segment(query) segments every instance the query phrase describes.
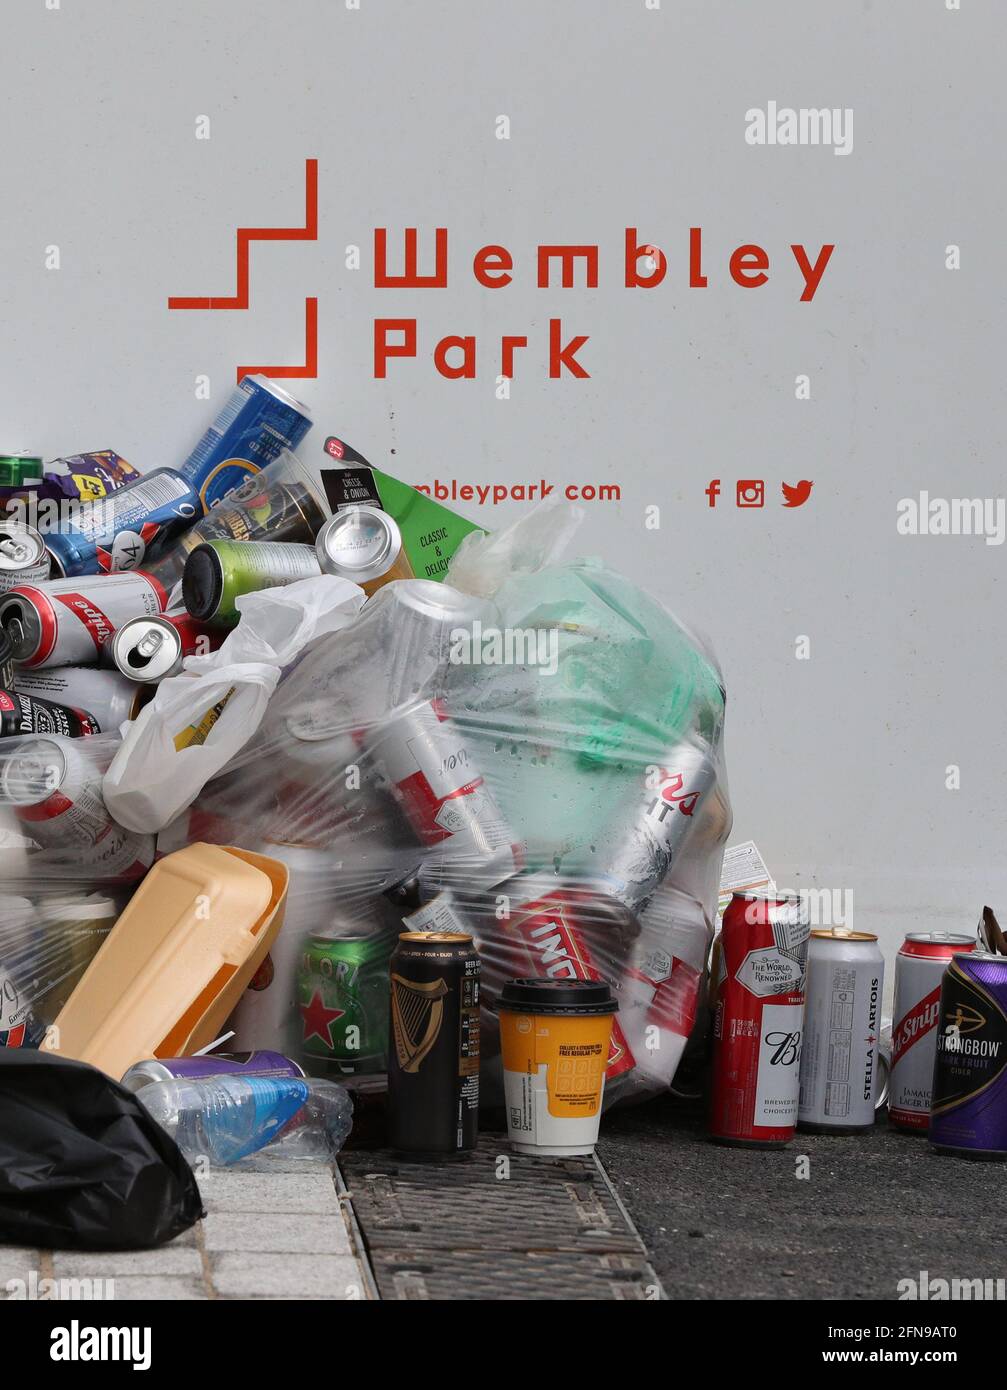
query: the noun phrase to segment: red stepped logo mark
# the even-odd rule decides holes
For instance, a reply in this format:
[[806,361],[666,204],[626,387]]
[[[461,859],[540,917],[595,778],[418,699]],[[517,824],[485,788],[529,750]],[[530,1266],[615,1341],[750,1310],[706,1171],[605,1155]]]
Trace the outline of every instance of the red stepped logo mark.
[[[250,301],[250,244],[254,241],[316,241],[318,236],[318,159],[306,159],[305,164],[305,219],[303,227],[281,227],[237,228],[237,249],[236,294],[228,297],[196,297],[174,296],[168,298],[168,310],[248,310]],[[260,373],[275,378],[317,378],[317,339],[318,329],[317,298],[310,297],[305,299],[305,362],[300,365],[247,365],[236,368],[236,376],[239,383],[246,375]]]

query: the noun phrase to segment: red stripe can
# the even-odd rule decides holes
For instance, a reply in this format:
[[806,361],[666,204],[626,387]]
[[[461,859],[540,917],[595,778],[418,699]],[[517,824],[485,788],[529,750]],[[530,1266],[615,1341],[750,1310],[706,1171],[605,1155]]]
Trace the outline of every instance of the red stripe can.
[[746,1146],[781,1148],[794,1137],[799,1102],[799,1070],[804,1008],[806,963],[810,923],[807,905],[798,896],[735,892],[724,916],[722,930],[714,949],[713,973],[714,1041],[712,1089],[709,1131],[715,1141]]
[[926,1134],[929,1124],[942,977],[953,955],[976,950],[976,940],[968,935],[942,932],[909,933],[896,956],[896,962],[889,1113],[891,1123],[901,1129]]
[[155,578],[137,570],[127,573],[53,580],[37,585],[19,585],[0,598],[0,626],[12,641],[14,661],[28,667],[55,667],[73,664],[96,665],[113,633],[133,617],[160,614],[168,604],[164,588]]

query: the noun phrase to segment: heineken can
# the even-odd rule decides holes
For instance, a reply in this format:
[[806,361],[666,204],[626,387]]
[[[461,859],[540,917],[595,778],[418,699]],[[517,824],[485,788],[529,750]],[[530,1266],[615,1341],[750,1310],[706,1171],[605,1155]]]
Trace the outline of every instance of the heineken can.
[[312,934],[305,943],[299,976],[299,1010],[302,1026],[302,1058],[308,1071],[317,1075],[371,1073],[384,1070],[388,1030],[388,965],[395,941],[391,933],[363,931],[342,937]]
[[187,557],[182,580],[182,598],[190,617],[217,627],[234,627],[240,618],[235,601],[243,595],[292,583],[304,578],[319,577],[321,570],[314,548],[308,545],[249,541],[241,544],[230,541],[215,540],[198,545]]

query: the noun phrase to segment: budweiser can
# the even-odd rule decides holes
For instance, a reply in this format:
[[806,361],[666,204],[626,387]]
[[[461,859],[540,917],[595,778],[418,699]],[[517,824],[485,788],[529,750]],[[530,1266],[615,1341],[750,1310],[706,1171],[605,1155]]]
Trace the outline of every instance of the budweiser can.
[[800,1069],[799,1127],[833,1133],[854,1133],[873,1127],[876,1109],[886,1092],[879,1080],[883,1068],[879,1047],[880,1016],[884,979],[884,959],[873,934],[833,929],[812,930],[808,950],[806,999]]
[[736,892],[727,908],[715,957],[712,1098],[709,1125],[710,1136],[721,1143],[781,1148],[794,1137],[799,1097],[799,1068],[803,1027],[805,975],[810,922],[807,907],[797,896]]
[[96,664],[105,645],[117,629],[134,616],[161,614],[168,598],[159,581],[144,573],[135,571],[128,573],[54,580],[42,584],[17,586],[0,599],[0,625],[11,637],[16,662],[29,667],[53,667],[71,664]]
[[154,683],[180,672],[185,658],[191,655],[204,655],[220,646],[222,636],[186,614],[163,614],[131,618],[115,632],[108,645],[108,657],[122,675],[135,682]]
[[488,887],[512,875],[523,864],[523,850],[481,776],[465,735],[450,719],[441,701],[428,699],[368,729],[363,744],[387,779],[417,839],[431,854],[420,875],[431,896],[444,887],[461,886],[475,890]]
[[975,951],[977,942],[969,935],[941,932],[908,934],[896,957],[896,961],[889,1118],[898,1128],[925,1133],[929,1125],[936,1046],[935,1028],[939,1017],[942,976],[954,954]]
[[[512,979],[533,977],[557,980],[618,981],[640,928],[635,916],[618,901],[599,890],[558,882],[553,875],[543,874],[519,875],[497,890],[497,901],[507,904],[502,921],[497,910],[482,950],[487,987],[498,996],[504,983]],[[613,1021],[606,1072],[610,1082],[633,1069],[637,1062],[617,1017]]]
[[102,757],[89,750],[88,741],[55,736],[46,738],[24,737],[13,741],[12,751],[0,754],[0,801],[11,806],[26,835],[51,856],[54,851],[68,867],[78,863],[92,876],[127,881],[143,876],[154,860],[154,836],[129,831],[114,821],[106,807],[100,790],[104,769]]

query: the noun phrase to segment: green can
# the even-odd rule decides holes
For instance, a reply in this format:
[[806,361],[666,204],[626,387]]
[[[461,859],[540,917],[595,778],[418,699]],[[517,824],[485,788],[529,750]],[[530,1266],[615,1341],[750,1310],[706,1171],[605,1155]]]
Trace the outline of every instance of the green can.
[[315,1075],[377,1073],[385,1070],[389,1021],[389,961],[396,942],[394,933],[378,931],[335,937],[312,933],[306,940],[299,971],[298,1000],[301,1023],[302,1062],[308,1072]]
[[191,617],[217,627],[234,627],[240,618],[235,603],[241,595],[289,584],[304,578],[319,577],[321,570],[314,547],[306,544],[271,542],[212,540],[198,545],[186,558],[182,579],[183,602]]

